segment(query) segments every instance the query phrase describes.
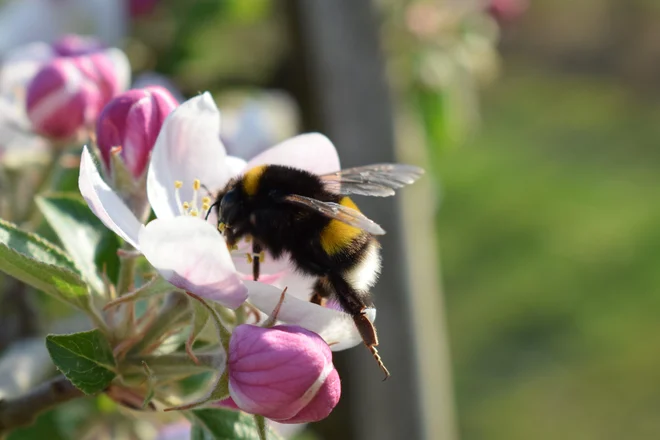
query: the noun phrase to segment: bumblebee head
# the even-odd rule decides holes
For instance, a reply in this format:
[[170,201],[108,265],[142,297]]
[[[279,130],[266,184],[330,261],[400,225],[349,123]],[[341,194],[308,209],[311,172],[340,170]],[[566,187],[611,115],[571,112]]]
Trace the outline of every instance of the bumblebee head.
[[239,187],[235,186],[224,194],[220,202],[219,211],[219,221],[230,227],[235,227],[243,216],[244,206],[243,198]]

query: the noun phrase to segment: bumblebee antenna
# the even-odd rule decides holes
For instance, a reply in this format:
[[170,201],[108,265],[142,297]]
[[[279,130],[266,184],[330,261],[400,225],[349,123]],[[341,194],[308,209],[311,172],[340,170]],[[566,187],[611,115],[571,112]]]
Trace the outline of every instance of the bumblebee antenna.
[[219,205],[220,203],[220,201],[216,200],[209,208],[206,214],[205,219],[206,220],[208,220],[208,218],[211,212],[214,207]]

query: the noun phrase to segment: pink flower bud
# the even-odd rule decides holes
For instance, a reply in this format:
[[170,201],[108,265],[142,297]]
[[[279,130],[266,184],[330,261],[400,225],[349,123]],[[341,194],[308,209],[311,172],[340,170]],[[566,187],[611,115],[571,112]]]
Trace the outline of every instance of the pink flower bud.
[[144,171],[148,162],[150,153],[153,148],[165,118],[178,104],[176,100],[166,89],[156,86],[152,86],[141,89],[130,90],[116,97],[107,104],[100,115],[97,125],[97,142],[104,162],[107,168],[111,170],[110,163],[111,150],[115,147],[121,146],[121,156],[127,167],[136,178],[140,177]]
[[230,406],[234,404],[243,411],[254,414],[259,414],[281,423],[303,423],[317,421],[326,418],[339,401],[341,390],[339,376],[332,362],[331,350],[322,338],[316,334],[297,326],[284,325],[267,328],[244,324],[235,328],[230,341],[228,362],[229,386],[232,401],[223,401],[224,405]]
[[79,130],[95,118],[102,103],[102,97],[98,86],[83,74],[77,66],[75,58],[58,58],[43,66],[27,87],[27,110],[28,116],[34,128],[39,134],[56,139],[66,139],[74,137]]
[[36,132],[48,137],[63,140],[73,137],[80,129],[93,124],[106,103],[125,88],[130,73],[126,57],[117,48],[81,56],[55,58],[41,68],[27,87],[27,114]]
[[86,36],[82,36],[74,34],[69,34],[62,37],[53,43],[53,49],[56,54],[60,56],[76,56],[90,54],[102,50],[104,47],[102,43],[94,37]]
[[528,0],[491,0],[487,8],[488,13],[501,23],[514,21],[524,13],[528,7]]
[[158,0],[129,0],[129,12],[132,17],[138,17],[150,14],[158,3]]

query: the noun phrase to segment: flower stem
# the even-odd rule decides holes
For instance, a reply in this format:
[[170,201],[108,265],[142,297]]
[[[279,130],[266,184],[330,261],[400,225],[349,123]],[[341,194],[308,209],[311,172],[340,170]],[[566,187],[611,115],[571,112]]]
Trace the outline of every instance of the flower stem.
[[42,384],[34,388],[26,394],[16,398],[0,401],[0,437],[6,434],[13,429],[31,424],[38,414],[60,404],[76,398],[83,397],[83,393],[69,382],[64,376],[58,376],[50,381]]
[[22,216],[22,226],[28,230],[32,230],[36,229],[40,222],[42,217],[41,212],[37,207],[35,196],[46,191],[50,188],[56,186],[62,171],[60,164],[61,159],[66,153],[66,148],[53,148],[53,154],[51,160],[46,167],[41,173],[33,194],[30,198],[30,202],[26,212]]
[[135,273],[136,263],[136,258],[130,257],[120,257],[120,265],[117,284],[116,289],[117,295],[120,297],[125,294],[133,290],[134,286]]
[[259,437],[260,440],[267,440],[267,434],[265,418],[264,417],[259,415],[255,415],[254,418],[257,426]]

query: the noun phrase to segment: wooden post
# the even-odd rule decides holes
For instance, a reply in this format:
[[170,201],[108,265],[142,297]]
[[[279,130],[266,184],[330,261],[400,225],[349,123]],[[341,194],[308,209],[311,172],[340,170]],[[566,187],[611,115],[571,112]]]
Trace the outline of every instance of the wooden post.
[[[435,315],[430,309],[423,317],[437,318],[437,322],[419,327],[413,307],[426,307],[421,301],[412,299],[410,276],[400,203],[397,198],[356,198],[357,203],[365,214],[379,223],[388,232],[381,240],[383,251],[383,270],[379,282],[373,290],[378,312],[376,323],[381,344],[378,348],[393,377],[382,383],[382,374],[366,349],[362,347],[334,355],[343,378],[342,401],[335,414],[318,426],[326,438],[394,440],[454,440],[453,421],[447,352],[438,283],[428,294],[437,296],[428,307],[439,307]],[[378,41],[379,30],[370,0],[291,0],[289,4],[294,47],[293,90],[300,102],[306,131],[317,130],[327,135],[337,145],[343,168],[381,162],[396,162],[392,108]],[[427,356],[420,344],[430,340],[431,357]],[[444,365],[421,365],[427,358]],[[421,244],[435,251],[435,240]],[[421,335],[415,334],[420,328],[437,334]],[[440,377],[421,377],[421,373]],[[427,269],[437,260],[424,265]]]

